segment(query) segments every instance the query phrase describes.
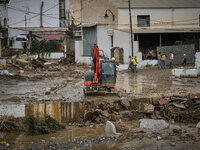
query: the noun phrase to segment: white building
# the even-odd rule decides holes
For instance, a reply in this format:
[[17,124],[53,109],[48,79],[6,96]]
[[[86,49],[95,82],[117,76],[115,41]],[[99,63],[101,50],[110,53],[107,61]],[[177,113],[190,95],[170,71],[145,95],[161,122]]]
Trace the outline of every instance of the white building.
[[[157,47],[162,46],[169,46],[173,45],[178,41],[187,44],[195,44],[195,49],[197,52],[200,48],[200,7],[200,0],[176,0],[178,1],[170,0],[131,0],[132,24],[133,29],[134,47],[134,56],[138,56],[140,62],[145,59],[143,65],[148,64],[156,64],[156,60],[149,61],[145,54],[150,50],[156,51]],[[123,54],[120,54],[120,57],[123,57],[124,63],[128,63],[129,59],[128,58],[132,53],[130,43],[131,43],[130,36],[130,27],[129,18],[128,1],[120,0],[105,0],[105,3],[112,5],[118,10],[113,12],[116,22],[109,21],[111,22],[105,24],[99,21],[100,17],[94,22],[94,18],[90,23],[87,19],[87,23],[82,21],[83,27],[83,41],[76,42],[76,53],[77,51],[76,60],[78,62],[84,62],[89,63],[91,59],[88,55],[91,51],[91,47],[89,50],[86,45],[91,44],[97,44],[99,48],[104,50],[108,57],[111,58],[111,48],[118,47],[123,48]],[[98,4],[98,8],[103,10],[104,13],[107,8],[101,6],[101,4]],[[95,4],[96,0],[91,1],[95,9]],[[112,18],[112,14],[108,12],[109,18]],[[102,16],[101,20],[105,14],[98,14],[98,16]],[[90,3],[88,0],[88,4],[90,7]],[[84,14],[84,7],[82,12]],[[113,24],[117,26],[113,27]],[[143,59],[142,56],[142,52],[143,54]]]

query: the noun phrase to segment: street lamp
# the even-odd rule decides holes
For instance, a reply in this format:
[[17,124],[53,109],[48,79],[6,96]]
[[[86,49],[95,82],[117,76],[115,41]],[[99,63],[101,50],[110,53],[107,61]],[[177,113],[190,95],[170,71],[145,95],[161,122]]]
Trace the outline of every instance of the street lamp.
[[112,15],[112,20],[115,21],[115,16],[110,9],[107,9],[105,12],[104,19],[105,17],[105,19],[109,17],[108,14],[108,10]]

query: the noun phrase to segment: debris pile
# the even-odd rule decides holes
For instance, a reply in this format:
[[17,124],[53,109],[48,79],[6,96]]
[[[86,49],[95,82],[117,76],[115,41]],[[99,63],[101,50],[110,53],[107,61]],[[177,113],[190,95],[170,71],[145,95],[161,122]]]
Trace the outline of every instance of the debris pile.
[[64,125],[61,124],[56,121],[56,120],[49,116],[47,116],[44,118],[39,118],[39,119],[32,116],[30,116],[26,118],[17,118],[4,116],[0,118],[0,131],[3,132],[10,132],[25,131],[28,133],[33,135],[38,134],[47,134],[52,133],[56,131],[64,128]]
[[21,120],[20,118],[15,118],[11,116],[10,117],[4,116],[0,118],[0,131],[2,132],[6,132],[19,131],[23,129],[23,127],[21,123],[20,124]]
[[15,55],[11,57],[10,56],[7,60],[8,67],[15,67],[19,69],[22,68],[26,70],[30,70],[38,68],[49,69],[54,69],[55,71],[55,68],[59,69],[59,64],[62,65],[70,64],[74,64],[75,62],[75,57],[73,53],[70,53],[66,55],[66,58],[64,58],[64,57],[59,60],[54,61],[53,63],[48,61],[47,59],[38,58],[37,56],[27,56],[27,54],[23,54]]
[[192,97],[188,96],[187,97],[177,96],[172,96],[166,104],[161,107],[160,108],[160,114],[165,118],[169,120],[173,120],[179,122],[184,122],[195,123],[200,121],[200,98],[196,97]]
[[66,64],[74,64],[75,62],[75,56],[74,52],[69,52],[71,51],[65,53],[66,57],[65,59],[63,56],[59,62],[59,64],[65,65]]
[[47,116],[44,118],[38,119],[32,116],[29,116],[25,121],[25,125],[28,126],[28,133],[32,135],[39,134],[47,134],[52,133],[56,131],[64,128],[64,125],[62,125],[56,121],[56,120],[49,116]]

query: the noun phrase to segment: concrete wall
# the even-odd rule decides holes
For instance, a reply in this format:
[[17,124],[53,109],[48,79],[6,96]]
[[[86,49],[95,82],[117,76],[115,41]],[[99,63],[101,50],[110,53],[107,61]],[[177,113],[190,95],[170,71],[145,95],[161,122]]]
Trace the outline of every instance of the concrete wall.
[[23,104],[3,104],[1,105],[0,106],[0,116],[3,115],[9,116],[20,117],[25,117],[25,105]]
[[[199,27],[199,16],[200,8],[177,8],[175,9],[167,8],[165,9],[132,9],[132,18],[133,26],[136,27],[137,27],[137,15],[150,15],[150,27],[160,27],[158,28],[167,27]],[[118,21],[119,27],[124,28],[122,27],[127,27],[129,26],[124,24],[129,24],[129,18],[128,9],[119,9],[118,12],[118,17],[119,15]]]
[[83,56],[83,41],[75,41],[75,62],[79,63],[83,63],[90,64],[92,63],[92,58],[87,56]]
[[131,54],[130,41],[129,34],[127,32],[123,32],[118,30],[114,30],[114,34],[113,39],[114,42],[113,43],[114,47],[118,47],[123,48],[124,52],[124,63],[129,63],[129,57]]
[[111,58],[111,51],[110,53],[111,47],[111,36],[108,36],[107,32],[108,28],[107,26],[98,26],[97,29],[97,44],[99,48],[100,49],[104,51],[104,55],[109,58]]
[[26,14],[27,22],[27,27],[39,27],[40,25],[40,10],[41,2],[44,1],[43,12],[43,26],[46,27],[58,27],[59,25],[59,0],[32,0],[22,1],[10,0],[9,6],[8,9],[8,14],[9,20],[8,24],[12,27],[25,27],[25,16]]
[[183,54],[186,54],[187,58],[187,63],[194,63],[195,61],[195,48],[194,44],[190,44],[192,45],[183,45],[171,46],[167,46],[157,47],[157,53],[161,52],[161,54],[165,53],[167,56],[166,61],[166,65],[169,65],[170,61],[169,58],[170,60],[170,52],[173,51],[174,53],[174,60],[173,64],[182,64]]
[[197,72],[199,76],[200,74],[200,52],[197,52],[195,55],[195,67],[197,68]]
[[[75,24],[79,24],[80,22],[87,23],[108,23],[116,24],[118,21],[118,9],[114,6],[104,0],[69,0],[69,8],[72,15],[75,19]],[[108,12],[108,15],[109,17],[105,19],[104,17],[106,9],[110,9],[115,16],[115,21],[112,20],[112,16],[110,12]],[[81,9],[81,3],[82,5],[82,12]]]

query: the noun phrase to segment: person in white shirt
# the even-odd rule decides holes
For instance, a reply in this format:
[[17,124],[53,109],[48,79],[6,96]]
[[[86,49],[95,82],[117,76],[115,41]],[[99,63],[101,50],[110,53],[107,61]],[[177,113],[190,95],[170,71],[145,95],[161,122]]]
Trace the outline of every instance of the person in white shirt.
[[173,52],[171,52],[170,57],[170,68],[174,67],[173,66],[174,56]]

